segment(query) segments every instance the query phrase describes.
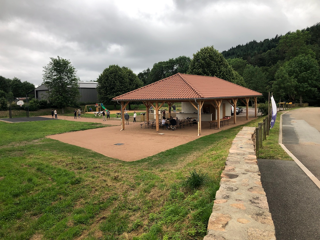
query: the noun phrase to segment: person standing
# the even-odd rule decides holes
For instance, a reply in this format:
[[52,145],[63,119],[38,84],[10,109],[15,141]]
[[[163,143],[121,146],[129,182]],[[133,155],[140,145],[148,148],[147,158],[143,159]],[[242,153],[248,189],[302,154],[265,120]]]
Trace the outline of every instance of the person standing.
[[129,125],[129,114],[126,112],[124,115],[125,121],[126,119],[126,124]]
[[53,108],[51,112],[52,118],[54,118],[54,112]]
[[81,118],[81,111],[82,110],[78,109],[78,118]]
[[106,117],[105,114],[106,116],[105,111],[104,109],[102,115],[103,113],[103,121],[106,121]]
[[77,119],[77,110],[75,108],[74,113],[74,119]]
[[137,116],[136,112],[134,112],[133,117],[133,122],[136,122],[136,118]]
[[172,107],[174,114],[176,111],[176,107],[173,103]]
[[107,110],[107,120],[109,118],[110,120],[110,112],[111,111]]
[[54,110],[55,119],[57,119],[57,110]]

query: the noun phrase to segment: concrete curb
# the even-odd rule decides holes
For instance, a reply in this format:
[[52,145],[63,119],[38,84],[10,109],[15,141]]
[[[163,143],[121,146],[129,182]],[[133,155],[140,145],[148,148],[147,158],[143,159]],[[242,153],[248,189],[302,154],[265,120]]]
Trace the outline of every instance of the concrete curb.
[[279,138],[279,144],[284,150],[295,162],[310,179],[314,182],[316,186],[320,189],[320,182],[297,158],[282,144],[282,116],[289,112],[285,111],[280,117],[280,121]]

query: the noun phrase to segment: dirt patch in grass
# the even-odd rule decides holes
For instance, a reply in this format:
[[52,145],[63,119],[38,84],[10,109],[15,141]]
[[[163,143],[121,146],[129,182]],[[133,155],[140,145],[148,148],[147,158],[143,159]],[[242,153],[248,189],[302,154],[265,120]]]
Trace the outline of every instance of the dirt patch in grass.
[[16,142],[8,144],[9,145],[0,146],[0,149],[12,147],[18,147],[28,145],[38,145],[43,144],[42,139],[36,139],[38,140],[26,141]]
[[29,239],[32,240],[42,240],[43,239],[43,235],[41,234],[35,234]]

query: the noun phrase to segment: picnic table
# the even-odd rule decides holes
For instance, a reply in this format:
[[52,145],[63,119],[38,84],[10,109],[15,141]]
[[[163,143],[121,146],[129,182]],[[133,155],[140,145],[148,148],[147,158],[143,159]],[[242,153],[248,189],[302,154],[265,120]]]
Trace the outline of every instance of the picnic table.
[[[221,127],[225,125],[229,125],[230,116],[229,118],[228,116],[227,118],[220,119],[220,125]],[[216,120],[211,121],[209,122],[210,126],[210,130],[213,125],[213,127],[217,127],[217,123],[218,121]]]

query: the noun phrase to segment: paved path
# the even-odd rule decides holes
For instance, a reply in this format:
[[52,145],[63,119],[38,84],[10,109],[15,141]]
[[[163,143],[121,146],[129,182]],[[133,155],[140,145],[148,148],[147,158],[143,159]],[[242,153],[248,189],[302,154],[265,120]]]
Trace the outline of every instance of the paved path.
[[282,116],[282,120],[283,138],[282,142],[285,146],[295,157],[299,159],[302,164],[320,180],[320,115],[320,108],[303,108],[288,112]]
[[[270,209],[275,226],[277,240],[298,239],[309,240],[320,239],[320,190],[301,169],[296,162],[292,161],[269,160],[268,159],[258,160],[260,172],[261,172],[262,184],[266,192]],[[282,142],[289,151],[310,171],[314,174],[316,178],[320,179],[320,108],[304,108],[288,112],[282,116]]]
[[274,222],[277,240],[289,240],[293,239],[300,240],[316,240],[320,239],[320,190],[299,167],[294,161],[269,160],[265,159],[259,159],[258,161],[259,169],[261,173],[261,179],[263,187],[266,193],[272,218]]

